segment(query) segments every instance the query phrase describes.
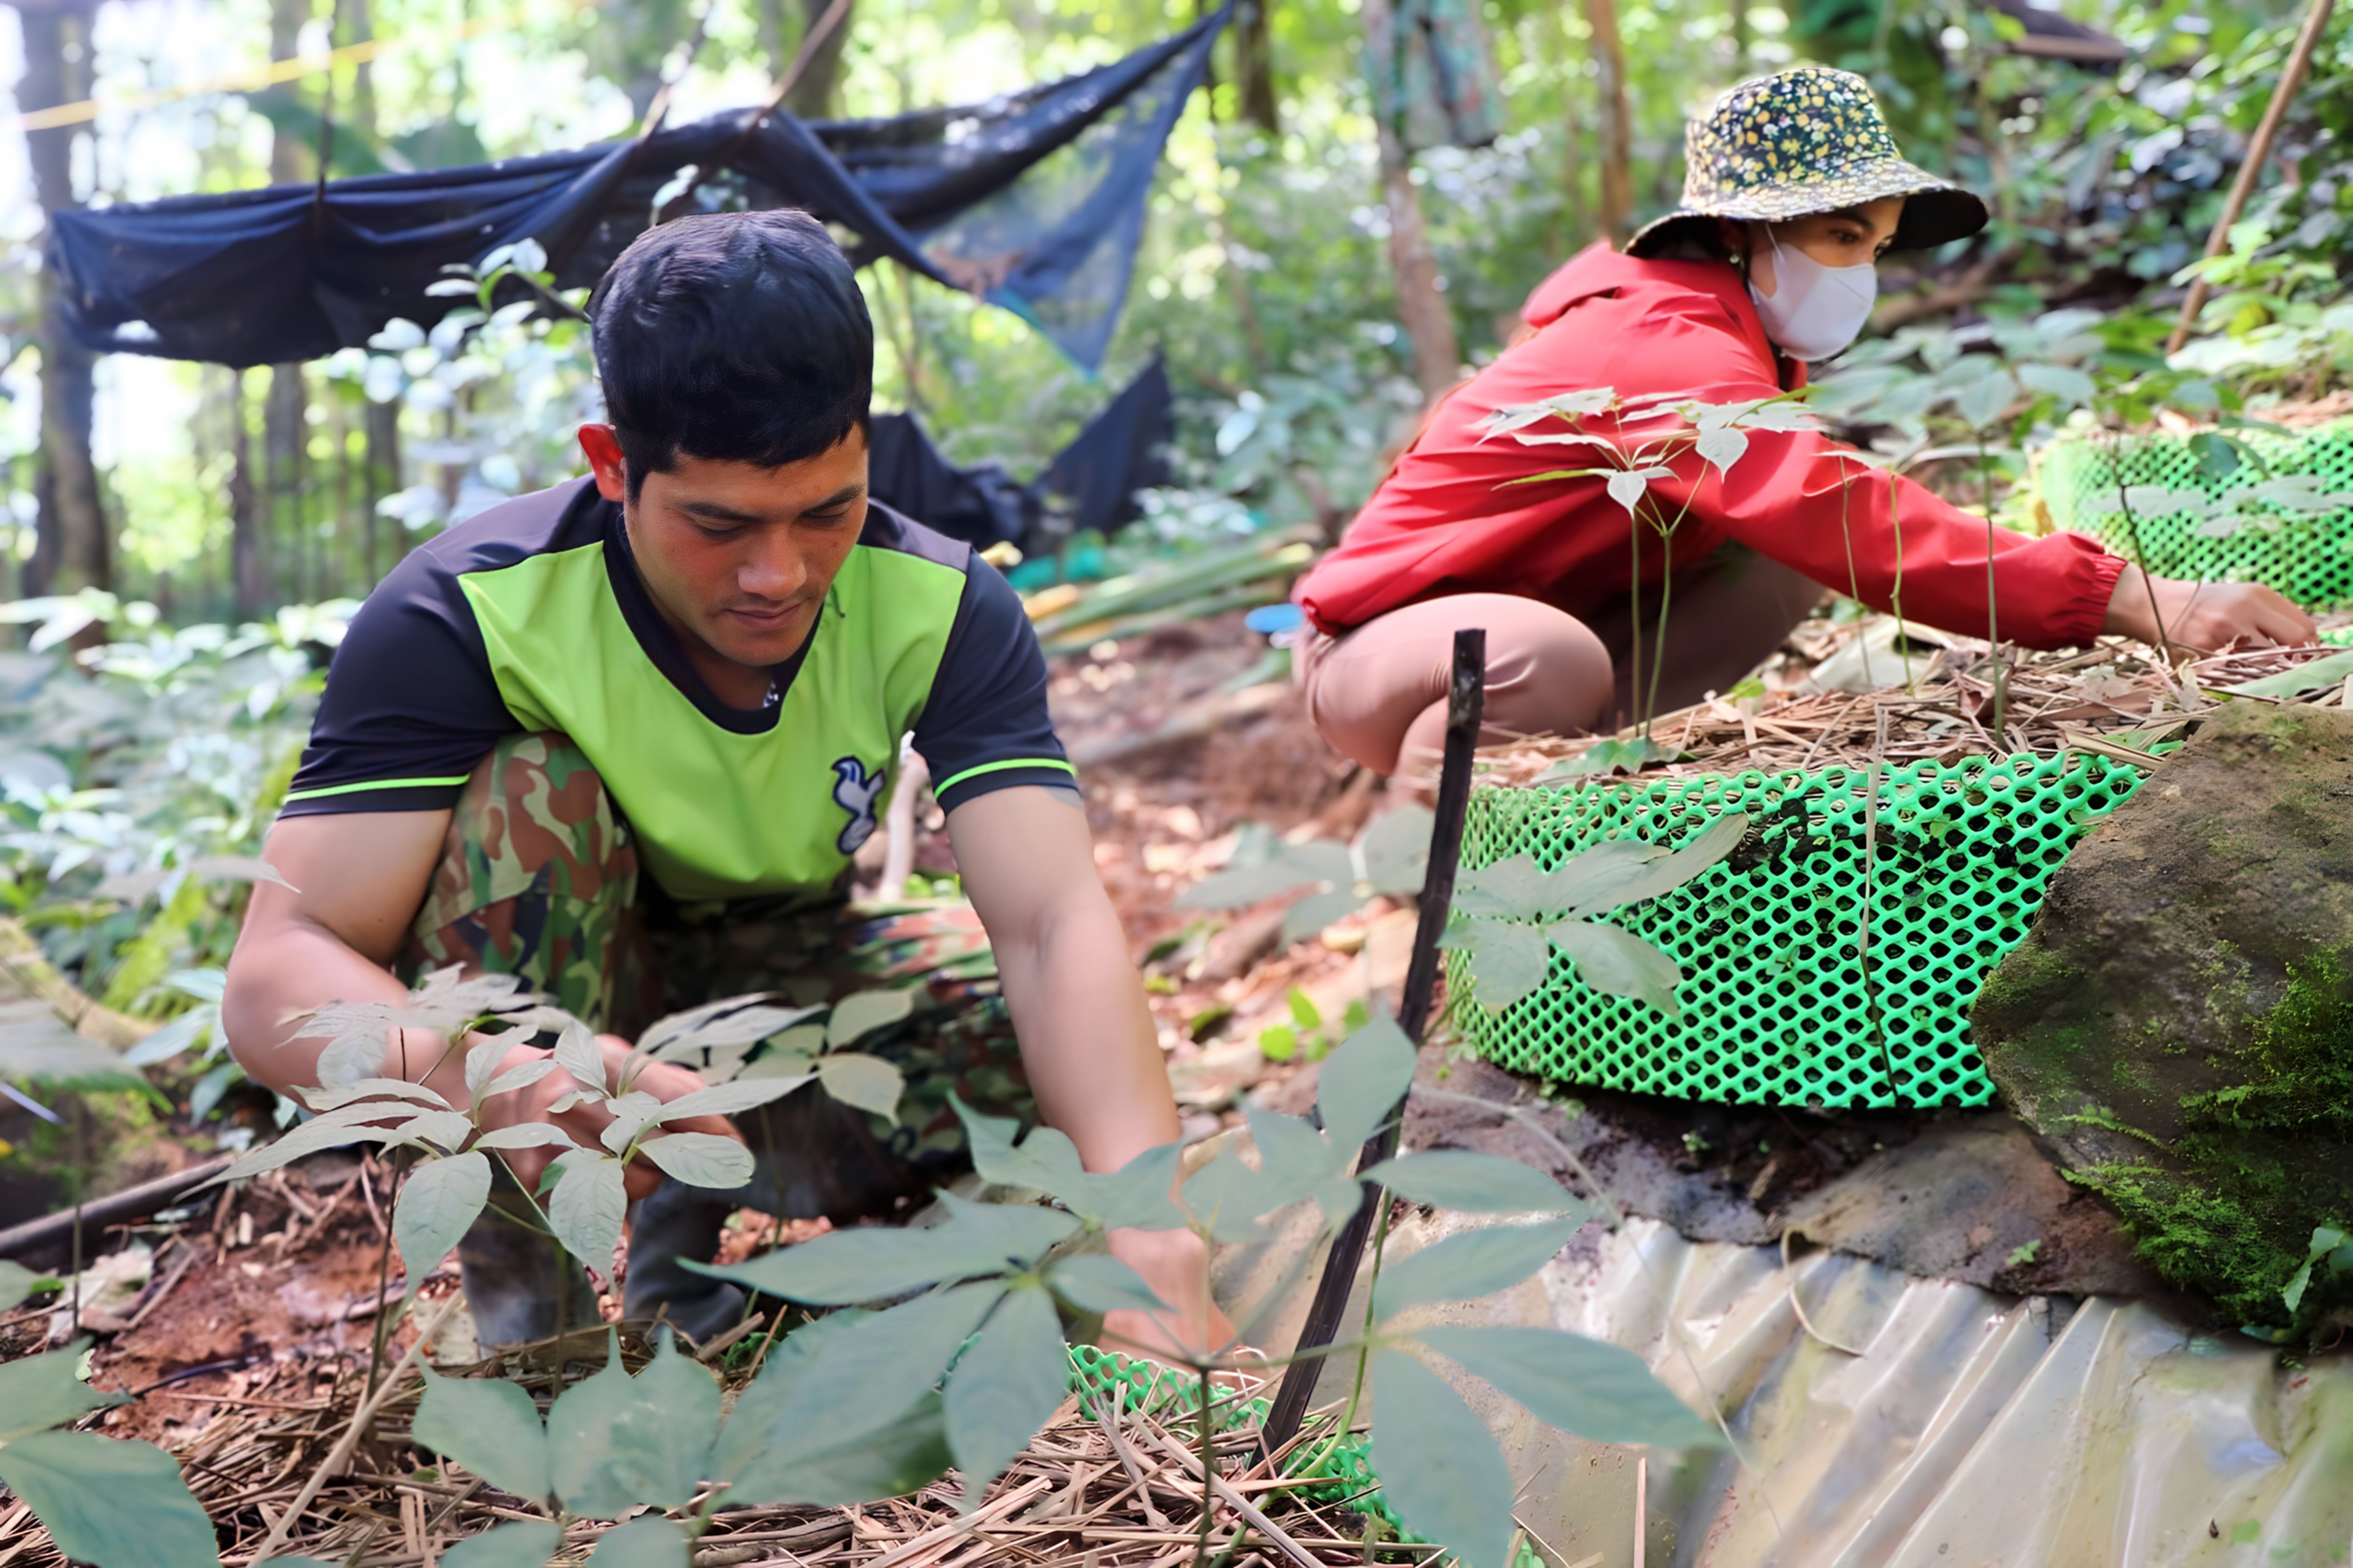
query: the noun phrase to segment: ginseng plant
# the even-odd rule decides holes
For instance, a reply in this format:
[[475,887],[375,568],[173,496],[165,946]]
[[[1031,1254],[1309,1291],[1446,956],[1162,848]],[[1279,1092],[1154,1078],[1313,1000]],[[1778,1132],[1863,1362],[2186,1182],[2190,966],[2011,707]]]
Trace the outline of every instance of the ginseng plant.
[[[1507,481],[1514,486],[1577,479],[1601,479],[1609,498],[1629,511],[1633,637],[1630,689],[1638,709],[1639,734],[1630,742],[1601,741],[1556,773],[1630,772],[1670,755],[1651,736],[1672,599],[1672,558],[1674,536],[1694,502],[1712,465],[1720,483],[1748,450],[1752,431],[1819,430],[1819,421],[1787,394],[1733,403],[1709,403],[1678,392],[1621,400],[1612,387],[1567,392],[1535,403],[1498,406],[1481,425],[1482,439],[1505,435],[1525,447],[1589,447],[1599,460],[1591,467],[1556,469]],[[1661,539],[1660,602],[1647,689],[1642,677],[1642,542],[1645,527]],[[1679,501],[1652,489],[1662,481],[1682,492]],[[1540,428],[1552,421],[1569,428]]]

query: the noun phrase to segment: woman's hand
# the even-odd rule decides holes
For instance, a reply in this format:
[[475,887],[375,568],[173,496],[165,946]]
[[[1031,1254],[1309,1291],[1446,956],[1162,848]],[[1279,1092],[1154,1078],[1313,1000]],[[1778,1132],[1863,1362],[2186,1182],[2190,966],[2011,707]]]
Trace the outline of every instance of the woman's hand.
[[1159,1360],[1188,1362],[1226,1353],[1237,1348],[1234,1327],[1210,1297],[1208,1248],[1199,1237],[1190,1231],[1113,1230],[1105,1237],[1111,1253],[1135,1271],[1172,1310],[1118,1310],[1105,1314],[1101,1342],[1105,1348]]
[[2200,653],[2218,652],[2237,643],[2303,646],[2316,640],[2316,625],[2307,614],[2273,589],[2257,584],[2235,583],[2202,584],[2145,576],[2138,567],[2127,565],[2117,580],[2102,628],[2105,632],[2127,636],[2155,647],[2168,643]]
[[[615,1119],[602,1103],[585,1103],[557,1114],[549,1108],[577,1088],[568,1073],[549,1072],[527,1087],[484,1100],[479,1123],[485,1130],[542,1121],[561,1129],[581,1146],[601,1150],[600,1134]],[[671,1063],[645,1064],[629,1087],[668,1102],[705,1086],[700,1075]],[[517,1180],[533,1192],[545,1169],[562,1151],[549,1146],[501,1151]],[[628,1197],[633,1201],[649,1195],[661,1181],[662,1173],[641,1156],[631,1162],[624,1173]],[[597,1037],[603,1054],[607,1091],[614,1090],[632,1047],[628,1041],[609,1035]],[[707,1132],[742,1142],[740,1134],[724,1117],[704,1115],[668,1124],[666,1131]],[[518,1046],[501,1060],[500,1071],[550,1055],[547,1051]]]

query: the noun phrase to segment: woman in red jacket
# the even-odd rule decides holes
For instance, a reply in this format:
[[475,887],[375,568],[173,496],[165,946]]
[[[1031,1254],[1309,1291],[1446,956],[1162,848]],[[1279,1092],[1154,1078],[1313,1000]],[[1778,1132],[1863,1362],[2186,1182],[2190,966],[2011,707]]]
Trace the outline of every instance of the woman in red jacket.
[[[1595,461],[1589,448],[1525,444],[1486,428],[1495,411],[1588,389],[1612,388],[1622,402],[1671,395],[1709,404],[1753,403],[1803,387],[1806,363],[1841,353],[1863,327],[1875,295],[1874,260],[1890,249],[1938,246],[1983,227],[1983,202],[1903,161],[1862,78],[1805,66],[1736,88],[1688,130],[1684,205],[1637,234],[1623,255],[1598,243],[1564,266],[1529,297],[1514,346],[1440,403],[1335,550],[1303,577],[1295,595],[1314,626],[1301,666],[1312,720],[1339,751],[1380,773],[1429,766],[1439,753],[1454,630],[1487,629],[1487,738],[1612,728],[1640,709],[1629,681],[1636,643],[1630,513],[1596,478],[1512,482]],[[1982,636],[1988,627],[1988,524],[1810,430],[1755,430],[1736,464],[1722,471],[1689,454],[1651,492],[1682,523],[1671,539],[1673,611],[1663,647],[1654,647],[1659,581],[1670,572],[1667,552],[1646,525],[1641,563],[1644,678],[1664,711],[1735,684],[1832,587],[1930,625]],[[1993,530],[1991,574],[2000,637],[2033,647],[2078,646],[2106,631],[2154,641],[2207,649],[2239,640],[2310,641],[2312,621],[2275,592],[2255,585],[2154,581],[2078,533],[2035,538]]]

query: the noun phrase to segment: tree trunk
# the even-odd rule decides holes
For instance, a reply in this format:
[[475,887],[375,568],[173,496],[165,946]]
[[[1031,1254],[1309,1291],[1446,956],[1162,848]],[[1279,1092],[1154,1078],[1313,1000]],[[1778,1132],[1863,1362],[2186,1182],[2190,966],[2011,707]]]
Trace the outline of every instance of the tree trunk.
[[1749,72],[1752,40],[1752,26],[1749,12],[1749,0],[1729,0],[1730,36],[1733,52],[1733,68],[1736,80],[1746,79]]
[[1279,107],[1273,74],[1270,22],[1272,0],[1238,0],[1233,29],[1236,85],[1241,118],[1272,133],[1280,133]]
[[268,599],[269,552],[261,510],[253,478],[245,396],[245,371],[230,372],[228,448],[231,463],[227,494],[232,525],[231,563],[234,608],[239,619],[249,620],[259,616]]
[[378,513],[377,502],[402,489],[398,403],[371,404],[366,408],[364,432],[368,482],[365,488],[364,552],[368,581],[371,587],[406,552],[405,530],[391,524],[393,549],[387,561],[380,543],[388,521]]
[[[833,29],[818,45],[801,76],[784,103],[795,116],[806,120],[828,118],[836,111],[841,58],[856,16],[856,5],[853,0]],[[802,35],[818,25],[829,6],[830,0],[803,0]],[[779,77],[790,63],[790,52],[776,58],[775,69]]]
[[[1444,393],[1461,378],[1461,359],[1454,326],[1430,248],[1409,159],[1392,126],[1384,121],[1377,124],[1379,160],[1389,228],[1388,242],[1399,317],[1412,348],[1417,380],[1428,403]],[[1363,0],[1361,14],[1368,49],[1388,37],[1391,25],[1388,0]]]
[[[303,454],[306,408],[300,364],[272,366],[271,382],[263,402],[264,431],[260,499],[268,533],[275,537],[271,553],[279,555],[286,567],[285,581],[274,585],[277,594],[297,601],[301,595]],[[270,157],[270,178],[277,184],[306,183],[316,179],[315,151],[291,135],[273,134]],[[311,13],[307,0],[271,0],[271,58],[284,60],[297,54],[301,28]]]
[[[35,484],[37,510],[35,553],[22,571],[22,589],[29,595],[111,585],[111,538],[91,451],[94,356],[69,338],[58,311],[55,279],[44,268],[39,286],[42,413],[40,458]],[[72,5],[20,7],[25,66],[16,94],[20,110],[30,112],[88,97],[91,47],[89,10]],[[45,214],[79,206],[70,174],[76,131],[62,126],[26,134],[27,153],[37,200]]]
[[1626,87],[1624,58],[1618,24],[1615,0],[1585,0],[1600,108],[1602,150],[1599,220],[1604,232],[1613,243],[1622,243],[1628,232],[1632,205],[1630,163],[1631,124]]

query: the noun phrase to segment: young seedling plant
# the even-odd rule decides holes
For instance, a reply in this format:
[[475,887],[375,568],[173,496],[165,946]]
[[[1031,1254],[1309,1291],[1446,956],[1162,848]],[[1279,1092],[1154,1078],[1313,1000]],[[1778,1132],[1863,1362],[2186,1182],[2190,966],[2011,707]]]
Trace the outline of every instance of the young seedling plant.
[[[1672,557],[1675,534],[1696,500],[1711,466],[1721,482],[1749,448],[1752,432],[1819,429],[1819,421],[1788,395],[1733,403],[1710,403],[1680,392],[1622,400],[1612,387],[1567,392],[1535,403],[1498,406],[1481,425],[1482,439],[1505,435],[1525,447],[1588,447],[1597,455],[1594,466],[1550,470],[1507,482],[1528,485],[1570,479],[1600,479],[1609,498],[1630,513],[1631,621],[1635,625],[1630,688],[1638,709],[1639,732],[1632,741],[1599,741],[1567,770],[1580,773],[1633,772],[1670,755],[1651,736],[1672,601]],[[1660,598],[1649,683],[1644,684],[1641,594],[1644,531],[1660,538]]]

